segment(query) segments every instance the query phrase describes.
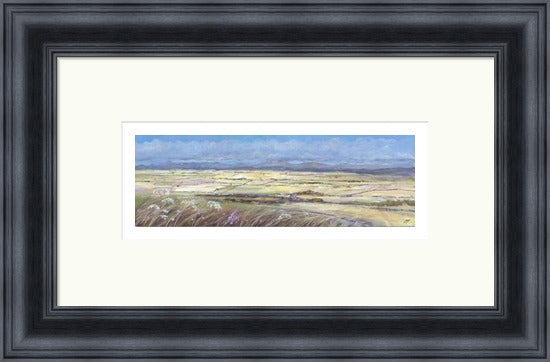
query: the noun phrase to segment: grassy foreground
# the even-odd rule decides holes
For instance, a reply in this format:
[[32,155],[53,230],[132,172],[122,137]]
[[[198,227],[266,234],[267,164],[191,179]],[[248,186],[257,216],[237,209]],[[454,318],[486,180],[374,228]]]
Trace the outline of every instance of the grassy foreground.
[[253,171],[217,170],[136,170],[135,219],[136,226],[284,226],[288,227],[337,226],[414,226],[415,222],[415,177],[390,175],[372,175],[338,172]]

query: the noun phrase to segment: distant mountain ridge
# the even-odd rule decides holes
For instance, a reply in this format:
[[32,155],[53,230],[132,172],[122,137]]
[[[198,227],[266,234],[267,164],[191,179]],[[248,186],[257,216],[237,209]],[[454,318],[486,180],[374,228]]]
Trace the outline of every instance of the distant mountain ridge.
[[204,170],[259,170],[282,171],[326,172],[346,172],[381,175],[386,174],[393,175],[414,176],[415,172],[415,167],[396,167],[356,165],[351,164],[337,165],[330,165],[317,162],[305,162],[297,164],[293,164],[286,162],[274,162],[259,164],[234,163],[208,162],[168,162],[162,164],[140,165],[136,165],[135,170],[172,170],[181,169]]

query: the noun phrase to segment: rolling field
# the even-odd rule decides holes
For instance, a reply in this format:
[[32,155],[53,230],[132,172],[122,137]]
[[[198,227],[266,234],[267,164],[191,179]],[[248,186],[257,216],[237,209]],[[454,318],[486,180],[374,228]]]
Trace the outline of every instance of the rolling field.
[[136,226],[164,226],[168,227],[189,226],[276,226],[299,227],[324,226],[352,226],[357,227],[380,226],[415,226],[414,204],[415,186],[414,177],[410,176],[360,174],[340,172],[325,172],[218,170],[136,170],[135,219]]

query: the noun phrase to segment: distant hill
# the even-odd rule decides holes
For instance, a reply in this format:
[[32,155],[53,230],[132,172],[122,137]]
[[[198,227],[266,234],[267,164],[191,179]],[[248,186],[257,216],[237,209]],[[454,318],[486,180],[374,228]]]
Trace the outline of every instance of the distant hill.
[[260,170],[283,171],[325,172],[333,172],[337,171],[358,173],[362,174],[415,176],[415,167],[391,167],[359,165],[351,164],[331,165],[315,162],[292,163],[284,162],[271,162],[259,164],[232,163],[210,162],[168,162],[162,164],[140,165],[136,165],[136,170],[171,170],[182,169],[205,170]]

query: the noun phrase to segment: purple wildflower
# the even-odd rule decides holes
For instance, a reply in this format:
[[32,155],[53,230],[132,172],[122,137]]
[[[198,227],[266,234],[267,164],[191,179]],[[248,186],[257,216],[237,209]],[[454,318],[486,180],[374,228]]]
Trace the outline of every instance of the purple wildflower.
[[240,218],[239,211],[236,209],[228,216],[226,224],[227,223],[229,225],[233,225],[239,222]]

